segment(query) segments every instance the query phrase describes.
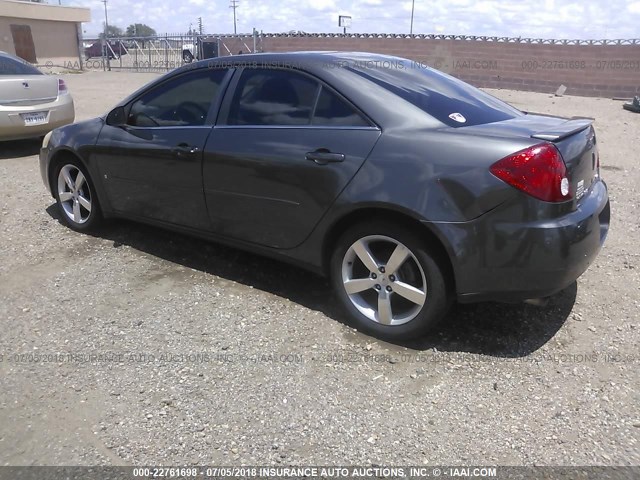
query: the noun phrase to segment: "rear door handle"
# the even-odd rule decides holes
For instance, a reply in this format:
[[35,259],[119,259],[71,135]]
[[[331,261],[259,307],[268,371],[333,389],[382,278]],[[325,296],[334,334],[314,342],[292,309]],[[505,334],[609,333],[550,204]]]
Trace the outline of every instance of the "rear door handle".
[[312,152],[308,152],[306,155],[306,159],[310,161],[314,161],[317,165],[325,165],[329,163],[342,162],[345,160],[345,155],[340,153],[333,153],[323,149]]
[[196,146],[192,146],[185,143],[180,143],[182,144],[177,145],[173,150],[174,153],[179,156],[184,155],[194,154],[199,152],[199,148]]

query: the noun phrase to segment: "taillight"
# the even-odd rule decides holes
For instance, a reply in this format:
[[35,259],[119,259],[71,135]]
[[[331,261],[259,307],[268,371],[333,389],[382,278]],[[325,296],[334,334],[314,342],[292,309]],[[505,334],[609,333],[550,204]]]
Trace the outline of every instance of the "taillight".
[[549,202],[562,202],[572,198],[570,191],[565,164],[558,150],[551,143],[542,143],[510,155],[498,161],[490,167],[491,173],[508,184],[538,199]]
[[60,79],[58,79],[58,95],[64,94],[68,93],[68,90],[64,80]]

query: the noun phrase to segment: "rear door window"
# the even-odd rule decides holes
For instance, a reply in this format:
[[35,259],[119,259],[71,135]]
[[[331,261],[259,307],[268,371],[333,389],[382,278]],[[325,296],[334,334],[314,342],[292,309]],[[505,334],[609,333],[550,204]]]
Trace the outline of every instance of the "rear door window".
[[353,107],[335,93],[323,86],[316,105],[312,123],[313,125],[322,126],[370,126],[369,122]]
[[297,72],[283,70],[255,69],[245,69],[236,88],[230,109],[228,121],[228,125],[251,125],[258,126],[281,125],[285,126],[302,125],[309,125],[320,86],[318,82],[304,75]]

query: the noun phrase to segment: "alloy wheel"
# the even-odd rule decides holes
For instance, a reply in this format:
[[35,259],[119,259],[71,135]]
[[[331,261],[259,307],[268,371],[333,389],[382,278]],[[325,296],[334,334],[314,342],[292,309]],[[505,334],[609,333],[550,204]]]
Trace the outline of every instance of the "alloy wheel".
[[353,306],[369,320],[384,325],[401,325],[411,321],[419,314],[427,298],[427,283],[424,270],[417,258],[404,244],[388,236],[372,235],[359,239],[347,249],[342,262],[342,282],[346,293]]
[[62,167],[58,175],[58,199],[67,218],[77,224],[84,224],[89,220],[92,209],[92,193],[86,178],[80,169],[76,165],[68,164]]

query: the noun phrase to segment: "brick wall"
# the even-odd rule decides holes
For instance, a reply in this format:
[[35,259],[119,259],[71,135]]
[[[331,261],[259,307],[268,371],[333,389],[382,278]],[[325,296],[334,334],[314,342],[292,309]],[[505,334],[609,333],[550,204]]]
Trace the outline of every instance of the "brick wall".
[[[479,87],[502,88],[553,93],[562,84],[568,87],[566,94],[573,95],[607,97],[630,97],[640,94],[640,40],[578,42],[559,42],[510,39],[476,39],[470,37],[402,36],[330,35],[262,35],[258,42],[259,50],[267,52],[318,50],[361,51],[395,55],[426,63]],[[253,48],[252,36],[222,38],[231,53],[236,54],[242,49]],[[226,49],[221,48],[221,55],[227,54]]]

